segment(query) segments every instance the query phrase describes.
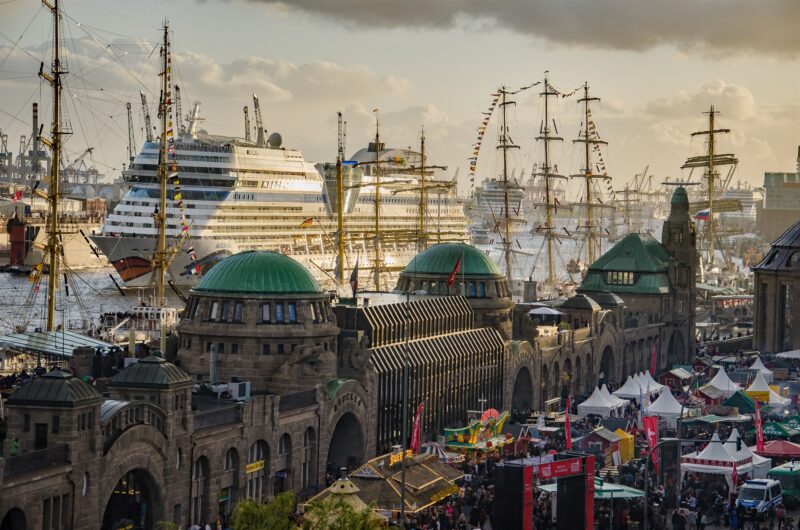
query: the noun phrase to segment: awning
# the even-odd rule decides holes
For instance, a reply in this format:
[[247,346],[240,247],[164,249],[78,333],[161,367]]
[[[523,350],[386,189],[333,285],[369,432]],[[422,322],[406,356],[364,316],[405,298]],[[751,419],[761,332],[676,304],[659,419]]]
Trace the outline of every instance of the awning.
[[[619,484],[615,484],[607,483],[599,479],[595,478],[595,489],[594,496],[596,500],[612,500],[638,498],[644,496],[644,492],[640,490]],[[550,493],[555,493],[557,490],[557,484],[544,484],[536,487],[541,490]]]
[[52,356],[71,357],[74,349],[81,347],[102,348],[104,349],[114,347],[115,345],[71,331],[47,331],[43,332],[33,332],[8,335],[0,337],[0,347],[6,347],[32,354]]
[[564,313],[549,307],[539,307],[529,310],[528,312],[529,315],[544,316],[562,316]]
[[796,360],[800,359],[800,349],[796,349],[798,350],[793,350],[780,353],[779,352],[776,356],[779,358],[788,359],[792,359]]

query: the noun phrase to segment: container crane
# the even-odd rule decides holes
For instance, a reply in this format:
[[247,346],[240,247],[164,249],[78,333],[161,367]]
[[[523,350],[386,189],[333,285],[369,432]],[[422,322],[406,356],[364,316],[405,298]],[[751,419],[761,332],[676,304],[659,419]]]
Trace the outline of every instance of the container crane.
[[150,113],[148,108],[147,103],[146,97],[144,93],[140,91],[140,95],[141,101],[144,120],[145,138],[147,142],[152,142],[154,141],[152,130]]

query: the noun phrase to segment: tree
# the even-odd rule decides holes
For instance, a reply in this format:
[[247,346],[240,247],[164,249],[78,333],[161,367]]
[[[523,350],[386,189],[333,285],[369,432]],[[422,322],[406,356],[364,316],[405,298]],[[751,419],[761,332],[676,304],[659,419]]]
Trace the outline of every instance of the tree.
[[247,499],[237,504],[232,517],[231,524],[232,530],[296,530],[297,528],[291,520],[296,508],[296,499],[293,492],[284,492],[277,495],[270,503],[260,503],[251,499]]
[[362,510],[358,510],[345,501],[340,497],[333,495],[322,501],[311,504],[306,508],[303,530],[381,530],[386,528],[386,523],[383,519],[376,515],[371,506],[366,506]]

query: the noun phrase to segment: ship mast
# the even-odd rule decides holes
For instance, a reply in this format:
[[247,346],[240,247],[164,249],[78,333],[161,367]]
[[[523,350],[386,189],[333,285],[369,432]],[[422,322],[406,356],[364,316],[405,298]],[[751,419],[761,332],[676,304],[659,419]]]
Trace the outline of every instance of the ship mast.
[[513,277],[510,234],[509,201],[508,158],[508,149],[519,149],[518,145],[513,144],[508,134],[507,115],[507,107],[510,105],[516,105],[515,101],[508,100],[506,96],[510,93],[504,85],[499,91],[501,98],[500,104],[502,121],[499,142],[497,149],[502,150],[502,165],[504,210],[503,215],[503,232],[502,236],[506,270],[507,281],[511,284]]
[[[546,71],[545,73],[543,91],[539,95],[544,98],[544,119],[540,129],[540,135],[535,140],[544,142],[544,161],[539,175],[544,178],[545,190],[545,209],[546,213],[545,226],[538,229],[546,234],[548,269],[548,284],[552,286],[554,282],[553,240],[554,236],[553,215],[554,206],[551,197],[551,179],[564,177],[552,172],[550,157],[550,143],[556,141],[563,141],[563,138],[553,135],[550,128],[549,103],[549,98],[560,94],[549,83]],[[555,121],[553,124],[555,130]]]
[[[162,66],[161,83],[161,98],[159,106],[159,117],[161,121],[160,148],[160,162],[158,167],[159,195],[159,206],[154,219],[158,230],[157,248],[153,260],[153,267],[155,275],[156,297],[156,306],[162,308],[166,307],[165,290],[167,269],[169,262],[166,233],[167,229],[167,183],[168,177],[167,168],[168,146],[167,130],[170,101],[170,66],[168,23],[163,26]],[[162,353],[166,347],[165,327],[161,326],[160,346]]]
[[606,141],[600,140],[593,127],[590,127],[591,119],[590,102],[600,101],[600,98],[589,96],[589,89],[588,82],[585,82],[583,88],[584,96],[577,101],[584,104],[584,129],[578,139],[573,140],[573,143],[584,143],[584,166],[580,175],[573,175],[573,177],[583,178],[585,182],[585,206],[586,216],[584,229],[587,249],[587,266],[595,262],[595,246],[599,247],[593,213],[594,206],[592,194],[593,180],[598,179],[611,180],[607,175],[593,175],[591,160],[591,145],[607,145]]
[[66,72],[62,67],[60,57],[60,19],[61,15],[58,0],[54,0],[52,5],[43,0],[44,4],[50,9],[54,17],[54,53],[52,66],[50,74],[44,73],[42,68],[39,75],[50,83],[53,88],[53,112],[50,144],[52,151],[52,160],[49,187],[46,198],[48,203],[47,236],[46,251],[49,270],[48,275],[46,330],[52,332],[55,328],[55,315],[56,293],[58,287],[59,265],[60,255],[64,252],[62,248],[58,214],[60,194],[60,165],[62,145],[61,137],[63,133],[61,126],[61,105],[62,77]]
[[337,236],[337,267],[338,269],[337,280],[340,285],[344,285],[344,245],[343,184],[343,170],[342,166],[345,153],[344,139],[345,133],[345,125],[341,112],[337,112],[338,128],[338,138],[336,167],[337,189],[337,227],[338,231]]
[[720,154],[716,152],[717,148],[715,134],[728,134],[731,130],[726,128],[715,129],[716,115],[720,114],[712,104],[709,111],[704,113],[708,116],[708,130],[692,132],[690,136],[708,136],[706,156],[692,157],[681,168],[704,167],[708,188],[707,207],[709,211],[709,217],[705,224],[705,238],[708,244],[708,265],[714,264],[714,246],[717,235],[714,217],[714,204],[716,189],[716,180],[718,176],[715,167],[722,165],[735,165],[737,161],[733,154]]
[[375,147],[374,184],[374,205],[375,227],[375,247],[374,270],[375,291],[381,291],[380,274],[382,266],[382,239],[380,221],[380,206],[381,202],[380,183],[380,154],[381,148],[379,132],[379,120],[378,109],[375,109],[376,120],[375,125]]
[[424,126],[421,130],[420,143],[420,177],[419,210],[417,252],[420,252],[427,247],[426,217],[427,199],[426,201],[425,164],[425,143]]

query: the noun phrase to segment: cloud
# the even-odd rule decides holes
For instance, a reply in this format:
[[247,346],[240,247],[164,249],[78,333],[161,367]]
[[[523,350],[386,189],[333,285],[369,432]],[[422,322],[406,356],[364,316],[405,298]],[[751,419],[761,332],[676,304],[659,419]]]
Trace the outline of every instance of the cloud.
[[704,84],[692,91],[681,91],[675,94],[654,100],[646,104],[644,108],[645,112],[663,118],[681,118],[698,115],[702,112],[706,112],[712,104],[729,118],[737,120],[749,120],[755,118],[758,114],[758,106],[751,92],[745,87],[733,84],[729,84],[719,79]]
[[443,28],[492,25],[561,45],[642,51],[662,45],[673,46],[681,50],[701,50],[713,54],[734,54],[752,52],[773,55],[796,55],[800,50],[800,32],[796,32],[796,22],[800,17],[800,3],[795,0],[497,0],[405,0],[398,2],[385,2],[370,0],[250,0],[266,3],[283,11],[295,10],[337,20],[345,24],[360,27],[398,27]]

